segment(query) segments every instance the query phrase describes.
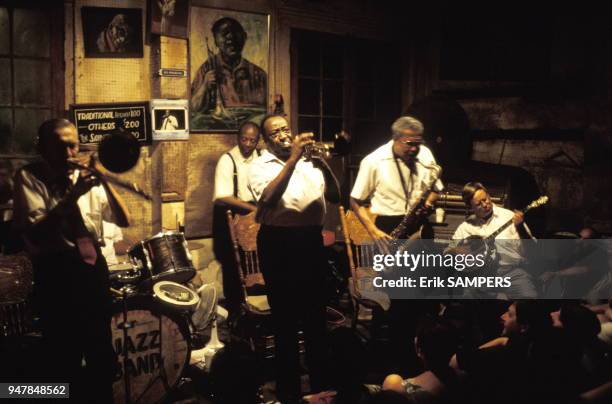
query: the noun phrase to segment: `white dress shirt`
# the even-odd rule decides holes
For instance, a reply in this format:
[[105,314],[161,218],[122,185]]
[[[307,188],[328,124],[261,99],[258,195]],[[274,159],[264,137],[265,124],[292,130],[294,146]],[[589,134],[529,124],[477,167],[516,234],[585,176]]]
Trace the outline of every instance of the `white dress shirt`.
[[[301,158],[297,163],[292,173],[286,189],[276,206],[270,207],[258,205],[257,220],[263,224],[278,226],[321,226],[324,220],[326,209],[324,193],[325,189],[325,182],[323,172],[314,166],[311,162]],[[276,178],[286,163],[265,149],[261,156],[254,161],[249,168],[248,186],[257,202],[259,200],[264,190],[271,181]]]
[[[422,144],[417,155],[416,173],[412,173],[410,168],[400,159],[395,157],[392,150],[393,141],[391,140],[363,158],[350,196],[358,200],[370,200],[372,213],[385,216],[392,216],[405,215],[417,204],[426,188],[424,184],[430,180],[431,170],[424,166],[435,164],[435,160],[430,150]],[[435,183],[433,188],[437,193],[443,190],[443,183],[438,179]],[[404,180],[406,190],[410,199],[406,202],[406,195],[402,186],[402,176]],[[398,171],[398,165],[401,171],[401,177]]]
[[[233,180],[234,167],[232,160],[225,152],[220,158],[217,164],[215,172],[215,178],[213,196],[213,202],[217,199],[234,196],[234,178]],[[253,202],[254,198],[247,185],[247,176],[249,167],[257,157],[257,151],[255,151],[246,159],[242,154],[238,146],[234,146],[229,152],[234,160],[236,166],[238,191],[237,194],[238,199],[247,202]]]

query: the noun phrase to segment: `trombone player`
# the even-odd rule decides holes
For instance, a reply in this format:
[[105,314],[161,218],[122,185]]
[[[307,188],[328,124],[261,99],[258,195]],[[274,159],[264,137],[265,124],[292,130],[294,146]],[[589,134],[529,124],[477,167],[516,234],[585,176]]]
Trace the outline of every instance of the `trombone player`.
[[[112,383],[116,370],[116,358],[112,347],[110,326],[111,306],[107,264],[100,249],[103,232],[102,220],[114,223],[121,227],[129,226],[129,215],[124,203],[114,189],[91,171],[73,169],[79,147],[76,127],[66,119],[52,119],[43,123],[38,130],[38,150],[43,160],[26,165],[18,171],[15,178],[14,211],[15,226],[24,240],[34,268],[34,303],[38,307],[47,357],[41,363],[47,367],[43,371],[44,380],[70,383],[71,397],[76,397],[78,401],[112,402]],[[95,168],[98,163],[93,161],[91,165]],[[83,358],[87,364],[82,368]]]

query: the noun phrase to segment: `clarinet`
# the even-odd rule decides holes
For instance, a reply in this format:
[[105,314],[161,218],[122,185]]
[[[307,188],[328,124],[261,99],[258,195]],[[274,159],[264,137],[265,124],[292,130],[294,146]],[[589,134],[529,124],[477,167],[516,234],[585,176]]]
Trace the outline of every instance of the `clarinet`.
[[407,234],[421,218],[421,215],[416,212],[421,212],[429,195],[432,191],[435,182],[439,179],[443,169],[438,165],[434,164],[428,165],[421,164],[427,169],[431,170],[429,180],[425,183],[426,187],[425,191],[422,193],[418,203],[413,206],[404,217],[400,223],[393,230],[389,235],[394,239],[406,238]]

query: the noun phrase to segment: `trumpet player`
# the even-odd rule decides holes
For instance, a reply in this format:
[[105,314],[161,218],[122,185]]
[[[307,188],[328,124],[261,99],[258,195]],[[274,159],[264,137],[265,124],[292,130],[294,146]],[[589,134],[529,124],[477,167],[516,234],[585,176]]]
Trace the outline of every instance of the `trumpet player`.
[[314,144],[312,133],[303,133],[293,137],[287,119],[279,115],[269,115],[261,122],[262,132],[268,148],[249,168],[248,185],[257,202],[257,219],[261,225],[257,238],[257,244],[262,272],[266,283],[275,337],[275,352],[277,383],[277,395],[281,402],[298,402],[300,398],[300,371],[297,333],[298,323],[302,323],[306,345],[306,359],[313,393],[328,388],[325,304],[323,293],[316,293],[324,283],[324,251],[321,231],[326,209],[326,200],[336,203],[340,200],[338,183],[325,161],[315,156],[308,159],[304,157],[305,150]]
[[[436,163],[434,156],[428,147],[424,145],[423,137],[424,127],[420,121],[411,116],[403,116],[394,121],[391,127],[391,140],[363,158],[350,197],[351,207],[368,232],[375,241],[381,251],[388,251],[388,242],[391,238],[390,233],[410,211],[425,217],[433,210],[434,203],[444,186],[438,178],[433,184],[432,192],[428,196],[421,208],[424,212],[415,212],[415,208],[424,192],[425,184],[432,182],[430,177],[433,173],[430,168]],[[393,300],[390,309],[390,336],[399,366],[409,366],[418,363],[412,344],[406,342],[414,340],[418,316],[431,309],[429,303],[413,300]],[[370,212],[377,215],[375,221],[372,220],[367,209],[369,203]],[[425,218],[424,232],[427,233],[428,224]]]
[[43,160],[27,165],[18,171],[15,178],[14,213],[15,225],[22,236],[33,263],[34,273],[34,301],[39,311],[47,357],[39,362],[45,367],[42,379],[57,382],[70,383],[71,396],[82,402],[112,402],[112,382],[116,369],[116,359],[111,343],[110,319],[111,315],[111,298],[109,292],[108,268],[100,249],[100,242],[103,238],[102,219],[124,227],[129,225],[128,211],[122,201],[109,184],[100,184],[98,177],[85,170],[74,170],[71,163],[77,156],[79,145],[76,127],[66,119],[51,119],[41,125],[38,132],[38,150]]

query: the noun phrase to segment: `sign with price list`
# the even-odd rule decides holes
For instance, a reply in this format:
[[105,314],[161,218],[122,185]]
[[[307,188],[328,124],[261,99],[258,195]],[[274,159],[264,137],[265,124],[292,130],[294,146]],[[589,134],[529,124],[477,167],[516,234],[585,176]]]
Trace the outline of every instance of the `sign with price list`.
[[142,144],[151,144],[150,110],[148,102],[135,102],[133,103],[110,103],[88,104],[75,104],[70,106],[70,118],[77,128],[80,144],[98,144],[105,137],[115,133],[130,133]]

